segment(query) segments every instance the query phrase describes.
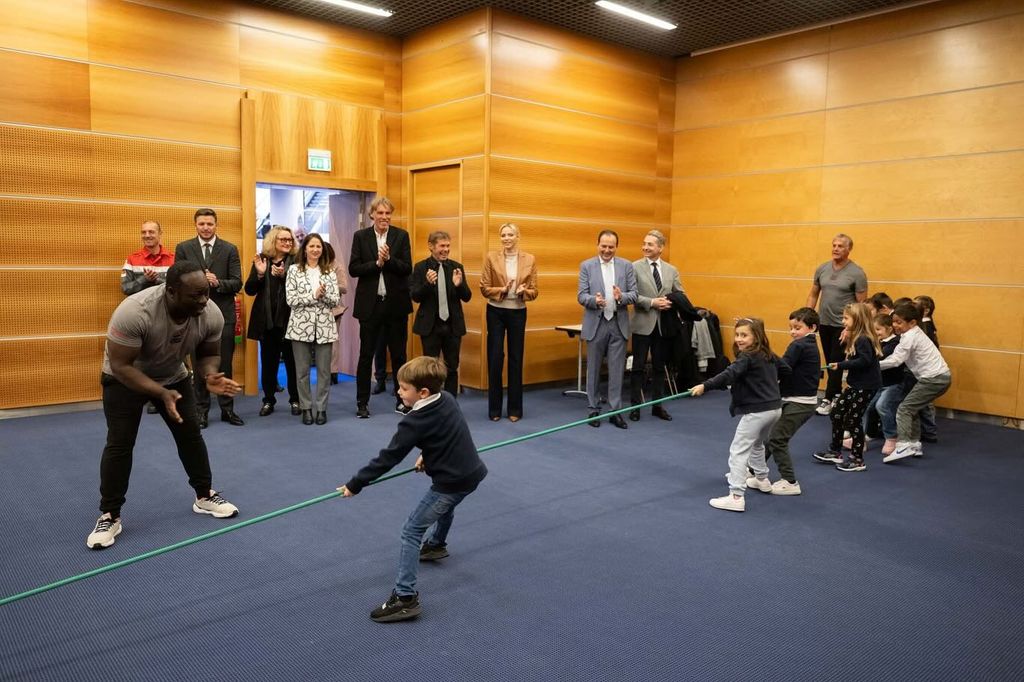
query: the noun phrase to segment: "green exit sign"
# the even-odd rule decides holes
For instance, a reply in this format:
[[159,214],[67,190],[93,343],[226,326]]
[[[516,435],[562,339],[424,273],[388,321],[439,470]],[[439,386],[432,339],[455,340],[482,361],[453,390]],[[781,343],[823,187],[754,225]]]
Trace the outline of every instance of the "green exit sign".
[[332,170],[331,150],[312,149],[308,149],[307,152],[308,165],[307,163],[308,170],[314,171],[329,172]]

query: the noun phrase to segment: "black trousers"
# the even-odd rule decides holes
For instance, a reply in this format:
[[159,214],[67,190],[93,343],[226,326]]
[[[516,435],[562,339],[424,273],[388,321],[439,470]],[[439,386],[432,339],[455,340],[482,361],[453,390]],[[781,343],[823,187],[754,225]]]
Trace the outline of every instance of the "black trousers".
[[458,396],[459,381],[458,376],[459,360],[462,336],[452,334],[450,323],[436,319],[430,334],[421,337],[424,355],[436,357],[442,357],[447,367],[447,374],[444,389],[454,397]]
[[264,395],[263,402],[276,405],[277,378],[280,361],[283,355],[286,371],[289,403],[298,402],[298,394],[296,380],[296,369],[292,343],[284,338],[285,329],[275,328],[265,330],[260,340],[261,386]]
[[632,368],[630,373],[631,387],[631,404],[636,405],[642,402],[642,391],[646,363],[648,354],[650,354],[652,366],[652,399],[664,397],[666,351],[669,347],[668,340],[662,337],[657,325],[650,335],[632,334]]
[[831,452],[841,452],[844,431],[849,431],[852,439],[851,458],[858,460],[862,460],[865,443],[865,434],[863,428],[864,421],[863,417],[876,391],[875,389],[859,389],[847,387],[840,395],[830,414],[832,433],[830,448]]
[[523,362],[527,313],[527,308],[512,309],[486,305],[488,384],[488,414],[490,418],[501,417],[503,397],[503,373],[505,362],[505,351],[507,338],[508,370],[508,389],[507,416],[523,418]]
[[[356,379],[357,405],[365,405],[369,403],[373,363],[378,341],[383,338],[391,356],[392,366],[395,372],[406,362],[407,326],[407,315],[403,314],[389,316],[384,300],[378,300],[369,318],[360,320],[360,345]],[[394,393],[397,397],[397,382],[396,380]]]
[[[234,321],[230,325],[225,324],[222,333],[220,347],[220,363],[218,371],[224,373],[225,377],[232,378],[232,364],[235,345],[234,334]],[[210,395],[206,387],[205,379],[198,371],[198,358],[194,351],[191,355],[191,360],[193,371],[195,399],[198,411],[204,414],[209,412],[211,401]],[[231,396],[219,395],[218,402],[222,410],[233,410],[234,398]]]
[[[385,381],[387,373],[387,331],[385,326],[383,333],[379,334],[374,356],[374,378],[379,382]],[[393,371],[397,371],[398,367],[393,367]]]
[[188,480],[197,497],[208,497],[212,482],[208,453],[198,425],[195,398],[190,379],[184,379],[166,387],[181,393],[176,408],[183,421],[180,425],[169,418],[163,402],[133,391],[119,382],[112,376],[103,374],[101,378],[103,407],[107,425],[107,440],[101,457],[100,472],[101,513],[110,512],[114,518],[119,517],[128,487],[133,458],[133,451],[144,407],[151,400],[171,432],[177,447],[179,457],[188,476]]
[[[845,354],[839,339],[844,327],[819,325],[819,337],[821,342],[823,353],[827,363],[839,362],[845,360]],[[828,369],[825,398],[831,400],[842,392],[842,370],[834,370]]]

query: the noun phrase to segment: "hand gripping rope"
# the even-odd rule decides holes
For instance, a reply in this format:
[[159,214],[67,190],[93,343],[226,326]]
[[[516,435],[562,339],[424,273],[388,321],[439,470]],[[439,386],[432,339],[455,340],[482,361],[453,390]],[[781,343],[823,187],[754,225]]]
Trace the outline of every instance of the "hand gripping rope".
[[[207,533],[88,571],[1,599],[0,607],[11,603],[120,568],[259,523],[341,496],[339,491],[332,492]],[[673,395],[620,409],[553,427],[478,448],[479,453],[496,449],[571,428],[611,416],[681,398],[690,396],[690,390]],[[382,476],[369,483],[373,485],[416,471],[415,466],[404,470]]]

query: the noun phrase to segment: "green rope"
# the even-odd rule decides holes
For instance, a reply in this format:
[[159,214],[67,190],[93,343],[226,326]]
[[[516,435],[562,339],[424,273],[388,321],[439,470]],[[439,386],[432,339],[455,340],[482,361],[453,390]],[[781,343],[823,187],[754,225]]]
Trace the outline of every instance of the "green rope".
[[[342,493],[336,491],[228,526],[132,557],[45,585],[4,598],[0,600],[0,607],[42,593],[182,548],[255,524],[260,523],[321,502],[339,497]],[[571,428],[610,416],[680,398],[689,396],[691,391],[685,391],[677,394],[580,420],[481,447],[477,451],[481,453]],[[417,471],[415,467],[382,476],[369,483],[373,485]]]

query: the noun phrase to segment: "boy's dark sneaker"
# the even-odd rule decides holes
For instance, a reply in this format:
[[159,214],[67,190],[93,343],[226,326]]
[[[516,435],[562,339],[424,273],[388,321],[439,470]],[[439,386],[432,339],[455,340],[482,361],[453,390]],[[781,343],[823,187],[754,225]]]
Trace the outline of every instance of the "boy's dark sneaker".
[[424,544],[421,548],[419,558],[420,561],[434,561],[448,557],[449,555],[446,544],[439,545],[429,544]]
[[925,443],[938,443],[938,439],[937,435],[926,434],[922,434],[920,440]]
[[836,452],[828,451],[820,451],[813,454],[814,458],[819,461],[829,463],[839,464],[843,462],[843,458],[842,455]]
[[383,604],[372,611],[370,615],[371,619],[376,622],[395,622],[414,618],[421,614],[421,608],[418,598],[418,593],[404,597],[400,596],[393,590],[388,600]]

